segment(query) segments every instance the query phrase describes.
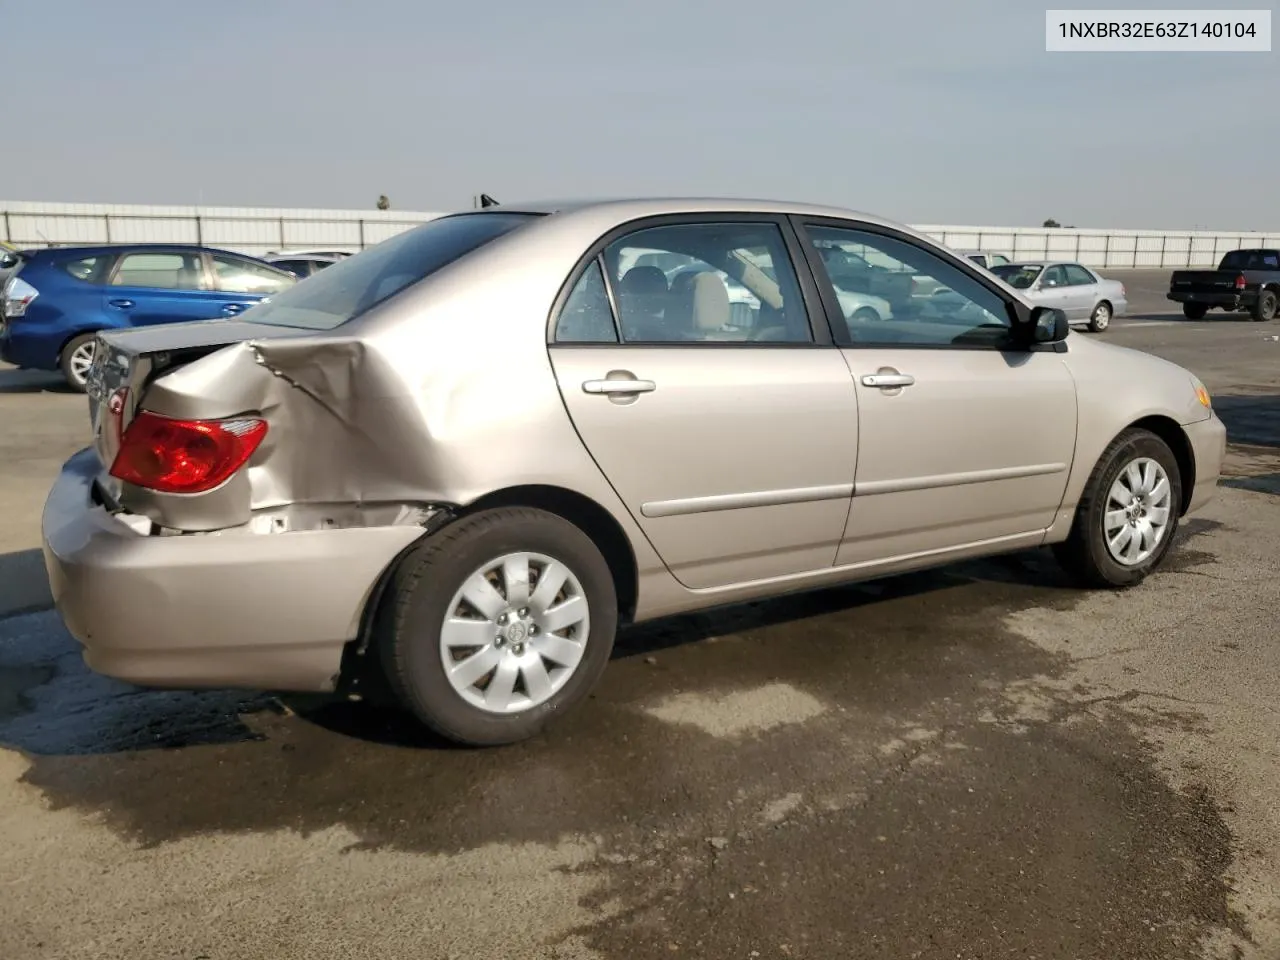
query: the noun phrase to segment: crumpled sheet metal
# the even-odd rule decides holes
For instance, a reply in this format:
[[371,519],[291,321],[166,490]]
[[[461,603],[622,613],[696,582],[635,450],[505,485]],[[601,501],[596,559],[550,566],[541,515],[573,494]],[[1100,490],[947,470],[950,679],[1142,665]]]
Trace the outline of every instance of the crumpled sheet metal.
[[178,524],[179,517],[170,516],[168,521],[186,529],[246,523],[253,511],[296,504],[417,503],[435,499],[423,485],[425,472],[421,454],[427,447],[423,421],[406,387],[362,340],[325,337],[242,342],[222,349],[160,378],[147,390],[145,406],[159,413],[175,417],[220,418],[251,411],[264,415],[270,427],[248,470],[249,496],[230,497],[221,505],[221,523]]

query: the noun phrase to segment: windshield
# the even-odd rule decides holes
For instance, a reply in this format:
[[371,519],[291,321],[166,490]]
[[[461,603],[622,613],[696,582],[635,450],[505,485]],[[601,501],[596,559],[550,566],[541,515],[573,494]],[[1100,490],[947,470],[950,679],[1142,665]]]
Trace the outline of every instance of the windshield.
[[355,256],[347,257],[239,315],[250,322],[318,330],[332,329],[355,318],[450,263],[535,218],[536,214],[483,213],[447,215],[395,236]]
[[1000,264],[992,267],[990,271],[1011,286],[1020,289],[1029,288],[1040,274],[1043,268],[1040,264]]

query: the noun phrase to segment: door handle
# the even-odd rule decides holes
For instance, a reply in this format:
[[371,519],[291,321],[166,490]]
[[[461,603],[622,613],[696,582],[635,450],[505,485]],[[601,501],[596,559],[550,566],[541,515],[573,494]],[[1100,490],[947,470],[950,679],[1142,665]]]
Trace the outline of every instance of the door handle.
[[894,374],[881,373],[877,374],[865,375],[861,378],[862,384],[869,387],[884,388],[898,388],[912,385],[916,382],[912,375],[895,373]]
[[122,309],[130,309],[135,305],[134,301],[127,299],[113,299],[108,301],[111,306]]
[[225,305],[222,309],[223,316],[233,316],[243,312],[246,308],[245,304],[235,303]]
[[651,392],[656,389],[656,383],[650,380],[630,379],[603,379],[585,381],[582,385],[583,391],[589,394],[608,395],[625,395]]

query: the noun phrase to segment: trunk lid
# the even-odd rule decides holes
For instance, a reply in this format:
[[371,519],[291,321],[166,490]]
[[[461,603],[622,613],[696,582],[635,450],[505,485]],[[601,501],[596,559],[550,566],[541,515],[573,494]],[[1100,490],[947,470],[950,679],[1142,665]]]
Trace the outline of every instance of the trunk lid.
[[1180,270],[1173,273],[1171,277],[1171,291],[1176,292],[1196,291],[1229,293],[1235,290],[1236,278],[1240,275],[1240,271],[1230,270]]

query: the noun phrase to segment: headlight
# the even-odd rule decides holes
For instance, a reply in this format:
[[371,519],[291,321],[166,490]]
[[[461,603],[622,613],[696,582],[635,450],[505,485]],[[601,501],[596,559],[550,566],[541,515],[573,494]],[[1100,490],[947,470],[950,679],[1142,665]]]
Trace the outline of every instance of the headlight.
[[1208,390],[1199,379],[1192,375],[1192,384],[1197,398],[1203,407],[1207,409],[1212,409],[1211,400]]

